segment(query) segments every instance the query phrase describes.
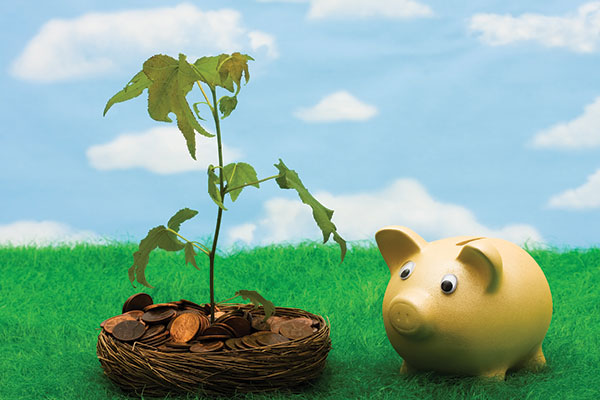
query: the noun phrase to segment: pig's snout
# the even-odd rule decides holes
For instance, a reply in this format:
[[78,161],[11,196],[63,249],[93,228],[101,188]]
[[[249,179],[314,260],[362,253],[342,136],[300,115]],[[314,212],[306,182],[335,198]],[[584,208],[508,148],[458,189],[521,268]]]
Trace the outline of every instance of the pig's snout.
[[397,332],[402,335],[420,339],[427,336],[429,330],[422,315],[413,304],[406,301],[396,301],[391,306],[389,310],[389,316],[391,324]]

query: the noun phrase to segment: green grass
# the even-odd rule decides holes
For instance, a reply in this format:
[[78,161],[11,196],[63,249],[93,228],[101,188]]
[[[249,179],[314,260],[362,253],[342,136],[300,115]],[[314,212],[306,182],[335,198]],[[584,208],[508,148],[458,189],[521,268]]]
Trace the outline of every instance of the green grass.
[[[300,394],[248,395],[250,399],[294,399],[335,398],[362,399],[597,399],[600,391],[600,249],[559,251],[535,250],[531,252],[546,274],[553,294],[554,316],[543,347],[548,361],[547,368],[539,374],[511,373],[504,382],[493,382],[471,378],[451,378],[428,373],[409,377],[398,376],[401,360],[388,342],[382,323],[381,303],[390,274],[375,246],[353,246],[343,264],[339,266],[339,249],[305,242],[296,246],[275,246],[237,251],[218,259],[216,274],[216,299],[224,300],[240,289],[258,290],[278,306],[297,307],[329,317],[331,324],[332,350],[321,378]],[[0,248],[0,399],[122,399],[126,397],[104,377],[95,353],[98,323],[119,312],[125,299],[138,291],[148,292],[157,303],[185,298],[201,302],[208,301],[208,269],[196,270],[189,265],[183,266],[183,255],[161,252],[152,254],[146,277],[157,288],[131,288],[126,271],[136,244],[125,245],[30,248]]]

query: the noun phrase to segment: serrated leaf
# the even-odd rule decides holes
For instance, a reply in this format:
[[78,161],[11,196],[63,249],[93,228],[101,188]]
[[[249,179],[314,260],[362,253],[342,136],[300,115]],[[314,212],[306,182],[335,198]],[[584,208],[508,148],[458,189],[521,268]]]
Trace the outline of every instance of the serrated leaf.
[[194,217],[198,214],[198,211],[189,208],[185,208],[180,210],[174,215],[170,218],[168,222],[167,227],[177,232],[179,232],[180,227],[181,223],[182,223]]
[[225,81],[229,77],[237,84],[236,95],[240,90],[242,74],[244,75],[246,83],[248,82],[250,77],[249,74],[247,61],[255,59],[249,56],[238,52],[234,52],[217,66],[222,81]]
[[322,231],[324,240],[325,244],[333,233],[334,240],[340,245],[342,263],[347,250],[345,241],[337,232],[337,228],[331,221],[334,211],[325,207],[314,198],[302,183],[297,173],[293,170],[288,169],[280,158],[279,163],[274,165],[280,171],[280,177],[275,179],[281,189],[292,189],[296,190],[302,202],[311,207],[314,220]]
[[270,316],[275,315],[276,310],[274,305],[271,301],[267,300],[256,291],[246,290],[240,290],[235,293],[236,296],[241,296],[245,300],[250,300],[256,306],[262,305],[265,313],[264,321],[266,321]]
[[129,100],[138,96],[142,93],[144,89],[148,88],[152,83],[152,82],[146,75],[142,70],[133,77],[123,89],[110,98],[105,107],[103,114],[104,117],[108,111],[114,104],[122,102]]
[[211,137],[215,136],[206,131],[197,121],[186,99],[186,95],[192,88],[194,82],[198,79],[197,75],[186,60],[185,55],[179,54],[179,61],[165,55],[156,55],[148,59],[143,66],[143,71],[152,82],[148,89],[148,114],[157,121],[172,122],[168,115],[172,112],[177,116],[177,125],[184,137],[190,154],[195,161],[195,130],[204,136]]
[[197,254],[194,250],[193,245],[191,242],[187,242],[184,249],[185,255],[185,261],[186,265],[190,262],[196,269],[200,270],[197,265],[195,258]]
[[[257,173],[253,167],[249,164],[241,162],[239,163],[231,163],[225,166],[223,171],[225,180],[226,180],[228,188],[234,188],[254,182],[258,181]],[[241,188],[228,192],[232,201],[236,200],[243,189]],[[252,186],[259,188],[259,183],[253,183]]]
[[219,104],[219,109],[223,115],[222,114],[222,119],[227,118],[236,107],[238,102],[236,96],[231,97],[229,96],[224,96],[220,99]]
[[218,206],[224,210],[228,210],[224,206],[219,187],[219,180],[218,176],[214,172],[215,167],[211,164],[208,169],[208,193],[211,198]]

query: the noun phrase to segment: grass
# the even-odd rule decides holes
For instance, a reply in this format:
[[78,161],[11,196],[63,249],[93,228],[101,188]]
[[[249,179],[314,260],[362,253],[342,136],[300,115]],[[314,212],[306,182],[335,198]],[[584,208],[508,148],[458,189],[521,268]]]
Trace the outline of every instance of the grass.
[[[553,294],[554,310],[553,319],[544,343],[544,351],[548,360],[547,368],[539,374],[511,373],[504,382],[493,382],[470,378],[451,378],[428,373],[407,377],[397,375],[402,361],[388,342],[382,323],[381,303],[390,274],[375,246],[353,246],[344,263],[339,266],[339,250],[309,242],[294,246],[276,246],[239,250],[218,259],[216,274],[216,299],[230,298],[239,289],[257,290],[277,305],[302,308],[328,317],[331,323],[332,350],[322,377],[300,394],[248,395],[248,399],[315,399],[328,398],[361,399],[597,399],[600,392],[600,249],[558,251],[554,250],[530,250],[545,272]],[[183,255],[163,252],[152,254],[146,277],[156,288],[131,288],[126,271],[136,244],[115,244],[107,246],[80,245],[75,247],[16,248],[6,247],[0,249],[0,399],[122,399],[127,398],[104,377],[95,353],[99,322],[119,312],[125,299],[138,291],[148,292],[158,303],[185,298],[201,302],[208,301],[208,270],[183,265]]]

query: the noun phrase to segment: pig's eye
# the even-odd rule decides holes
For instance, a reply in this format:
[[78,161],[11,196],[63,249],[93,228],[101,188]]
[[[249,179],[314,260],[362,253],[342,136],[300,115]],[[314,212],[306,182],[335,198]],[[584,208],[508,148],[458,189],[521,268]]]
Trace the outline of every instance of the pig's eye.
[[407,261],[402,267],[399,272],[400,278],[403,280],[407,279],[412,273],[414,269],[415,265],[415,263],[411,261]]
[[441,289],[445,294],[449,294],[453,293],[456,289],[457,285],[457,278],[455,275],[451,274],[447,274],[442,278],[441,285]]

